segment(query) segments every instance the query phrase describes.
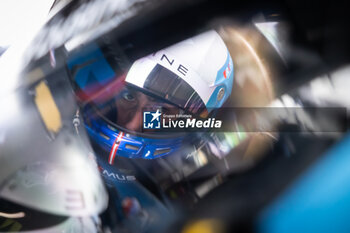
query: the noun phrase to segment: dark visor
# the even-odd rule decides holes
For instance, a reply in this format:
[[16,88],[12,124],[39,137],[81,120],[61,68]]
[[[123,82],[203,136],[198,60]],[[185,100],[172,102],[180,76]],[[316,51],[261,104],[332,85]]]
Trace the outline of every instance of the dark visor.
[[158,64],[152,69],[144,84],[144,88],[154,94],[175,104],[181,108],[186,110],[192,113],[197,113],[198,110],[205,108],[205,104],[194,89],[186,82],[184,80],[168,69]]

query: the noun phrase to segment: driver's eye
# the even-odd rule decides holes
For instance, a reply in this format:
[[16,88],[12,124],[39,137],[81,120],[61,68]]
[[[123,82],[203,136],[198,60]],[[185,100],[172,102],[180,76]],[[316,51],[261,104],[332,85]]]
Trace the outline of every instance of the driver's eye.
[[134,95],[131,93],[127,91],[122,94],[124,95],[122,95],[125,100],[130,101],[134,101],[135,99]]

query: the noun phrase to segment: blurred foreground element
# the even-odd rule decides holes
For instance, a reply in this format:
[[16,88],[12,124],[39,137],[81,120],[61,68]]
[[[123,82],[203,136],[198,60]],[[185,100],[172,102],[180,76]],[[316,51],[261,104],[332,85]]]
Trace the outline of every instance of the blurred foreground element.
[[309,170],[302,174],[269,206],[264,209],[257,219],[257,232],[277,232],[281,233],[296,232],[348,232],[350,226],[346,216],[350,209],[350,188],[349,184],[350,174],[348,167],[350,160],[350,136],[346,135],[340,142],[325,153],[324,157],[310,167]]

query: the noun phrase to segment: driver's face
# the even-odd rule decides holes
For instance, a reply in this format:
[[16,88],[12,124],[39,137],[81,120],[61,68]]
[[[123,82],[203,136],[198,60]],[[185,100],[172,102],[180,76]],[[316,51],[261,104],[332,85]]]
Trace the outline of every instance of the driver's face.
[[142,126],[143,109],[147,107],[161,107],[163,112],[166,112],[168,114],[178,114],[178,109],[171,105],[160,101],[147,95],[128,87],[124,87],[124,88],[121,92],[120,97],[116,99],[115,103],[117,108],[118,116],[116,121],[117,125],[121,125],[130,130],[136,131],[140,131]]

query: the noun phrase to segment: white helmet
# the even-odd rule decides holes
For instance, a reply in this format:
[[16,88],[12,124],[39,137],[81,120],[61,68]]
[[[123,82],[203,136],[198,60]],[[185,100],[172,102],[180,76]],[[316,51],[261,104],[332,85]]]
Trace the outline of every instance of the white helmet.
[[199,108],[206,108],[208,109],[221,107],[231,93],[233,82],[233,64],[232,59],[223,41],[216,31],[211,30],[176,44],[145,57],[138,60],[133,64],[126,77],[126,82],[130,83],[148,91],[171,102],[180,107],[195,112]]

